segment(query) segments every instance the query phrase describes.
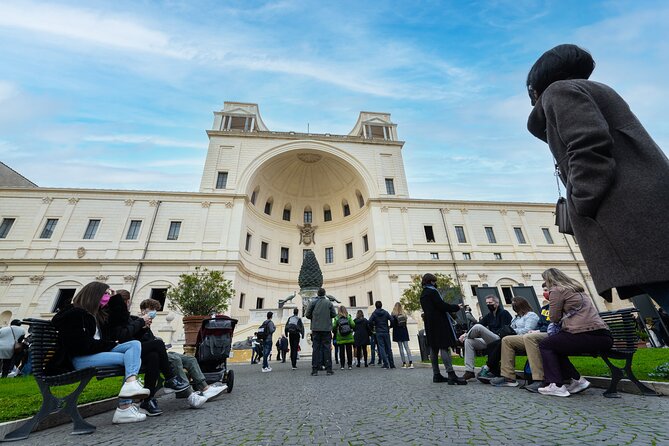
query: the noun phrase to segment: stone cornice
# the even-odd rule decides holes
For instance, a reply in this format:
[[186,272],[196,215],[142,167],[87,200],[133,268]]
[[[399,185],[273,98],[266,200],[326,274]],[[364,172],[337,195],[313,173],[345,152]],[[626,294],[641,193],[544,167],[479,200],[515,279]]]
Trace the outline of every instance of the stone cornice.
[[339,135],[327,134],[317,134],[293,132],[275,132],[271,131],[267,132],[256,131],[250,132],[230,130],[229,131],[213,130],[206,130],[209,137],[247,138],[262,139],[287,140],[302,141],[300,140],[315,141],[340,142],[371,145],[396,146],[402,148],[405,143],[404,141],[395,141],[380,139],[369,139],[358,136]]

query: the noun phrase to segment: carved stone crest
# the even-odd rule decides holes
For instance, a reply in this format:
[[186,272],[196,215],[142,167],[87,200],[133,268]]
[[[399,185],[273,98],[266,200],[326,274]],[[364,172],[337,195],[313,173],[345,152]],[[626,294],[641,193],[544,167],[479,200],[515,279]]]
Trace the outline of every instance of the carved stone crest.
[[50,204],[53,200],[53,198],[47,196],[42,198],[42,202],[45,204]]
[[0,283],[9,283],[13,281],[14,277],[15,276],[7,275],[1,275],[0,278]]
[[44,276],[42,275],[34,275],[29,278],[31,283],[39,283],[44,280]]
[[488,277],[489,276],[485,273],[479,273],[478,275],[481,281],[486,281]]
[[233,206],[233,202],[228,202],[230,201],[226,202],[225,203],[225,207],[228,208],[232,208]]
[[318,226],[313,226],[309,223],[305,223],[305,226],[297,225],[300,232],[300,240],[299,244],[309,245],[315,242],[315,231]]
[[76,197],[72,197],[68,199],[68,202],[70,205],[74,205],[78,203],[80,199]]
[[126,206],[132,206],[134,204],[135,200],[133,199],[126,199],[124,202]]
[[131,283],[137,280],[135,275],[125,275],[123,278],[125,283]]
[[204,208],[209,208],[211,206],[211,202],[209,201],[205,201],[201,202],[201,207]]
[[97,277],[96,275],[96,280],[102,282],[107,282],[107,281],[109,277],[108,275],[98,275]]
[[531,280],[532,276],[532,274],[530,273],[523,273],[522,276],[525,281],[528,282]]
[[77,257],[79,258],[83,258],[86,254],[86,249],[83,247],[79,247],[77,250]]

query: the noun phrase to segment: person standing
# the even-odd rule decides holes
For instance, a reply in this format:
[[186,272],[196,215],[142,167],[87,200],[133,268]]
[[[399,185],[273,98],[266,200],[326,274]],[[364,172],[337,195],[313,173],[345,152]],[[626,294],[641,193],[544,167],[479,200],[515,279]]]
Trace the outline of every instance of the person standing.
[[296,369],[300,339],[300,338],[304,339],[304,324],[299,316],[299,311],[296,307],[293,311],[293,315],[289,317],[285,327],[284,334],[288,337],[290,349],[290,354],[292,369]]
[[[430,356],[433,372],[433,383],[446,382],[450,385],[466,385],[467,381],[457,376],[452,365],[452,356],[449,350],[457,345],[455,331],[449,313],[460,311],[460,306],[445,302],[436,288],[437,279],[434,274],[428,273],[422,277],[422,291],[420,299],[421,306],[424,313],[425,331],[427,342],[431,350]],[[438,361],[440,353],[447,373],[447,378],[440,374]]]
[[529,116],[527,126],[530,133],[547,143],[555,161],[557,173],[565,186],[568,216],[573,232],[599,295],[611,302],[613,287],[622,300],[647,292],[665,311],[669,311],[669,234],[665,229],[669,206],[669,158],[653,140],[622,98],[607,85],[588,80],[595,67],[595,62],[587,51],[575,45],[559,45],[544,53],[534,64],[528,74],[526,84],[533,108]]
[[289,348],[289,343],[288,338],[284,335],[282,335],[279,339],[278,341],[279,345],[279,349],[281,358],[281,362],[284,363],[286,362],[286,358]]
[[369,342],[371,334],[369,328],[368,320],[364,316],[362,310],[357,310],[356,317],[354,321],[354,345],[356,361],[356,367],[360,367],[362,358],[364,355],[364,367],[368,367],[368,361],[367,346]]
[[330,349],[332,328],[332,320],[337,314],[331,301],[325,296],[325,289],[319,288],[316,298],[312,299],[305,313],[305,317],[311,320],[312,340],[313,349],[312,358],[312,376],[318,375],[318,371],[321,367],[325,367],[327,376],[333,374]]
[[[0,359],[2,362],[2,370],[1,374],[2,378],[7,377],[17,363],[17,359],[21,356],[22,352],[17,349],[21,348],[22,349],[22,342],[25,337],[25,332],[24,328],[20,327],[21,321],[17,319],[11,321],[10,326],[1,328],[0,331]],[[21,346],[15,349],[18,342]]]
[[409,335],[407,325],[408,317],[404,311],[400,303],[396,302],[391,314],[393,331],[392,337],[393,341],[397,343],[402,361],[402,368],[407,368],[414,369],[411,352],[409,348]]
[[263,350],[263,357],[262,372],[271,372],[272,370],[269,364],[269,357],[272,351],[272,336],[276,329],[275,325],[272,320],[273,312],[269,311],[267,314],[267,318],[258,330],[259,338],[262,334],[263,338],[262,342]]
[[[375,367],[376,361],[376,353],[378,353],[378,344],[376,336],[376,333],[374,325],[370,324],[368,320],[368,326],[370,335],[369,339],[371,354],[370,360],[371,358],[370,365]],[[378,357],[378,364],[381,365],[381,357],[379,352]]]
[[389,330],[391,320],[391,316],[387,311],[382,308],[382,301],[376,301],[375,304],[376,309],[372,314],[369,320],[370,325],[374,326],[379,350],[379,355],[383,363],[383,369],[395,369],[395,366],[392,351]]
[[333,331],[335,332],[336,340],[339,351],[339,357],[341,370],[344,370],[346,365],[348,365],[348,370],[352,369],[352,348],[354,340],[354,331],[355,323],[343,305],[340,305],[338,310],[337,317],[333,318],[332,325]]

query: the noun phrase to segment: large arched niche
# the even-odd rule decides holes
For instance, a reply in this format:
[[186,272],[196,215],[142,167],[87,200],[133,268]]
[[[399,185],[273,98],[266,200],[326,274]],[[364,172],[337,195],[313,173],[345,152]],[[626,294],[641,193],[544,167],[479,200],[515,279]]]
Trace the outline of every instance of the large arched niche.
[[347,153],[333,146],[313,141],[297,141],[276,147],[264,153],[253,161],[240,176],[239,189],[250,195],[258,188],[262,203],[269,197],[273,197],[275,202],[288,203],[298,213],[308,204],[314,209],[321,209],[324,204],[336,205],[344,198],[351,202],[356,201],[356,189],[361,192],[365,200],[372,194],[377,195],[376,183],[365,167]]

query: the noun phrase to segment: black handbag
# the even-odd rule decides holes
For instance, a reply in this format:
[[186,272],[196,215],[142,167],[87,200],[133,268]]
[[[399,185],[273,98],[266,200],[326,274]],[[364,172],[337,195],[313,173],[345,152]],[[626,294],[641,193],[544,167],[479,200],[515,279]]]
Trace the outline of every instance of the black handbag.
[[567,199],[561,195],[559,168],[557,162],[555,164],[555,173],[559,197],[556,204],[555,213],[555,224],[558,228],[558,232],[574,236],[573,230],[569,216]]
[[516,335],[516,333],[514,329],[509,325],[505,325],[500,328],[500,329],[497,334],[498,334],[500,338],[503,338],[507,336]]

